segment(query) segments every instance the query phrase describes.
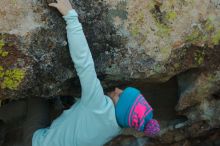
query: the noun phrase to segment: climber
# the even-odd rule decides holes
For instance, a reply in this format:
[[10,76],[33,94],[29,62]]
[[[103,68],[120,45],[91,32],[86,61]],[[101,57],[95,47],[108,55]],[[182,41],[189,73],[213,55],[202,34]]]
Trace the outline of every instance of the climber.
[[76,11],[69,1],[70,0],[57,0],[57,3],[50,3],[49,6],[56,8],[63,16],[63,17],[66,22],[67,36],[71,57],[74,63],[77,73],[79,77],[82,91],[81,94],[81,99],[76,102],[70,109],[64,111],[58,118],[53,121],[48,128],[48,120],[46,115],[48,115],[48,106],[43,99],[32,98],[28,99],[26,120],[24,128],[24,145],[29,146],[86,146],[99,146],[103,145],[110,140],[121,133],[122,128],[130,127],[145,133],[146,136],[153,137],[159,133],[160,127],[157,120],[153,119],[153,111],[151,107],[142,95],[138,89],[132,87],[128,87],[124,90],[117,88],[106,96],[101,85],[96,73],[92,56],[84,34],[82,26],[78,19],[78,15]]

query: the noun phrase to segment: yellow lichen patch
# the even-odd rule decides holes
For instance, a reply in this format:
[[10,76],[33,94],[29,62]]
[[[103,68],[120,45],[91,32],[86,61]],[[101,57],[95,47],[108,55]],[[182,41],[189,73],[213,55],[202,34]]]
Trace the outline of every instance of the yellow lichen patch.
[[175,20],[177,16],[176,12],[174,11],[170,11],[166,13],[165,18],[165,19],[170,21],[171,20]]
[[6,51],[0,50],[0,57],[7,57],[8,56],[8,52]]
[[4,57],[8,56],[8,52],[1,49],[5,46],[5,44],[3,40],[0,40],[0,57]]
[[3,89],[17,90],[23,80],[25,76],[25,67],[19,68],[17,63],[17,59],[22,57],[22,56],[19,51],[18,53],[17,47],[19,47],[16,45],[17,39],[14,35],[4,34],[0,34],[0,90]]
[[20,84],[25,75],[25,71],[24,71],[21,69],[16,68],[16,69],[11,70],[7,70],[4,74],[3,81],[1,84],[1,88],[3,89],[7,88],[9,89],[16,90],[17,88]]
[[8,56],[8,52],[7,51],[3,51],[2,54],[0,54],[2,57],[7,57]]

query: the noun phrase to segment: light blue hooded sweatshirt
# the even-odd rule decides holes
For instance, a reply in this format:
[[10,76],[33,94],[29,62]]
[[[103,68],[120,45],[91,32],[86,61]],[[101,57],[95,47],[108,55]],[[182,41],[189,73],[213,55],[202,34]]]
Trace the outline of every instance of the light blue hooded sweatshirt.
[[74,63],[77,73],[79,77],[82,91],[81,99],[76,102],[70,109],[66,110],[62,113],[60,117],[53,121],[50,127],[38,130],[33,134],[32,143],[33,146],[99,146],[103,145],[110,140],[121,133],[121,129],[116,120],[115,109],[114,105],[112,101],[109,97],[104,95],[103,89],[98,78],[97,77],[91,53],[89,47],[82,29],[82,26],[78,19],[78,15],[75,10],[70,10],[66,16],[63,16],[67,24],[67,35],[71,57]]

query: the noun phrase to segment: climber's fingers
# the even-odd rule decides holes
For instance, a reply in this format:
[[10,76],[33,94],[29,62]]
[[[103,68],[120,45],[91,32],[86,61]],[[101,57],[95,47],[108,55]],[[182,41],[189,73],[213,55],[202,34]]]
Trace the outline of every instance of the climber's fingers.
[[49,6],[53,7],[58,8],[58,3],[50,3]]
[[73,9],[73,8],[69,0],[57,0],[57,3],[50,3],[49,6],[56,8],[63,16],[67,15],[68,12]]

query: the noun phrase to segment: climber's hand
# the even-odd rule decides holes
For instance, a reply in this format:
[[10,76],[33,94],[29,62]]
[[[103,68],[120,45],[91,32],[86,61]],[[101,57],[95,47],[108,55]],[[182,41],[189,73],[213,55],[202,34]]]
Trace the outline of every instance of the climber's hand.
[[50,3],[49,6],[57,8],[60,13],[64,16],[67,15],[67,14],[69,10],[73,9],[73,8],[69,0],[57,0],[57,3]]

